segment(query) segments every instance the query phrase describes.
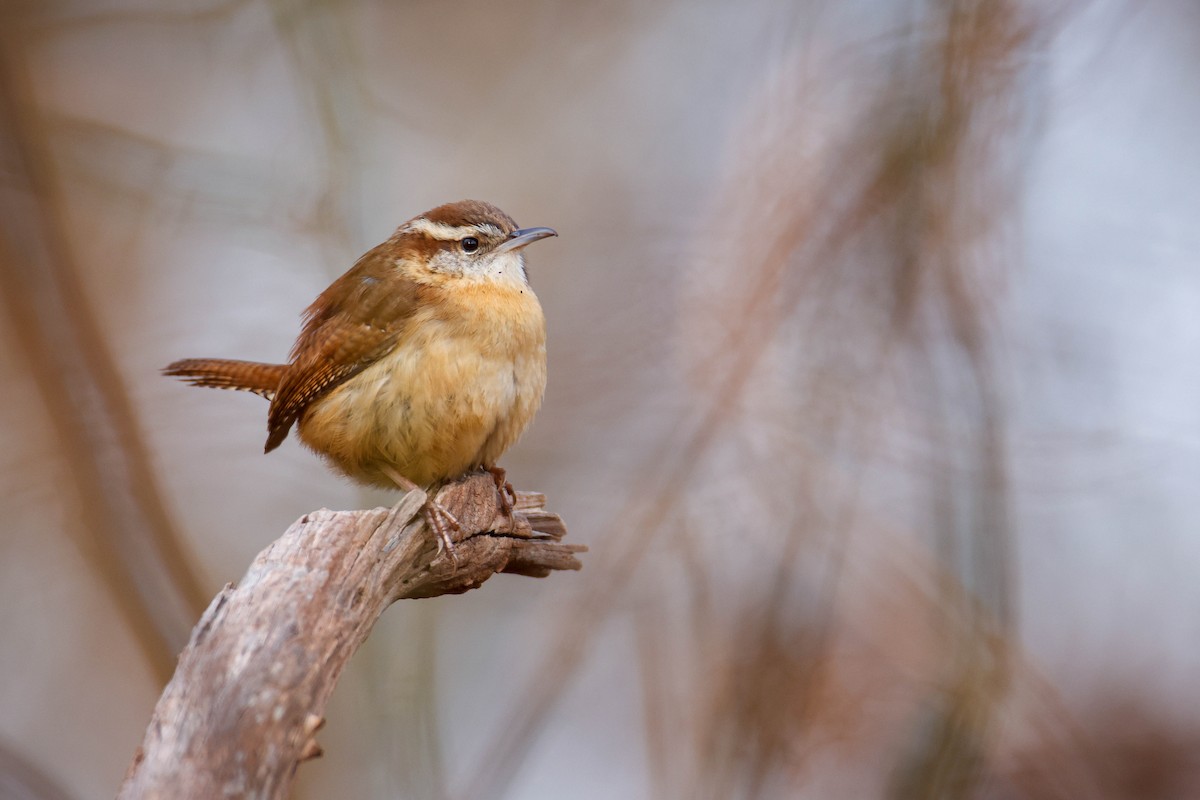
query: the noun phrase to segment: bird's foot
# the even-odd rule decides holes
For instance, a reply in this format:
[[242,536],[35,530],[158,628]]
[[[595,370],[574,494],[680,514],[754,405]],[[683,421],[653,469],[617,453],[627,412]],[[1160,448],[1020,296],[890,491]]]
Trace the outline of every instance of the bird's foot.
[[[459,564],[453,540],[450,531],[462,532],[462,526],[453,514],[429,495],[421,510],[424,519],[437,538],[437,557],[447,554],[456,570]],[[385,466],[380,468],[398,487],[407,492],[422,490],[419,486],[393,469]]]
[[462,532],[461,525],[451,512],[434,499],[430,498],[421,509],[428,525],[438,538],[438,557],[445,555],[449,557],[456,570],[458,566],[458,559],[453,540],[450,535],[450,531]]
[[483,467],[487,472],[491,474],[495,482],[500,498],[501,510],[505,516],[511,518],[517,500],[514,488],[506,478],[506,469],[493,465]]

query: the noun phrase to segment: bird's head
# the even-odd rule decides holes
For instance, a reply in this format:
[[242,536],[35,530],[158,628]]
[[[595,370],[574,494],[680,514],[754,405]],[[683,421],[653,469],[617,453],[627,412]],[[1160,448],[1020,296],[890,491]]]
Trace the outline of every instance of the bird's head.
[[415,262],[418,270],[438,279],[460,279],[483,282],[491,281],[528,283],[522,249],[535,241],[558,235],[553,229],[542,227],[518,228],[513,219],[496,206],[481,201],[465,200],[440,206],[414,218],[398,228],[393,238],[394,244],[399,247],[406,261]]

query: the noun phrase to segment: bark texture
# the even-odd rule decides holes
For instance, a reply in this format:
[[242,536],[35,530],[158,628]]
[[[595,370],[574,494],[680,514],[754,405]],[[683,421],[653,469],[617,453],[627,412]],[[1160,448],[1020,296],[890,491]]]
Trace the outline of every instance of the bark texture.
[[514,514],[505,516],[492,475],[475,473],[440,489],[436,500],[461,523],[454,535],[457,564],[437,551],[436,540],[419,511],[427,498],[422,492],[410,492],[395,508],[337,512],[324,509],[305,515],[256,558],[238,586],[227,585],[210,604],[197,625],[160,700],[122,786],[119,798],[286,797],[297,763],[322,753],[314,735],[323,723],[326,703],[343,669],[385,608],[396,600],[465,592],[499,571],[543,578],[554,570],[581,568],[575,554],[586,548],[559,543],[566,531],[559,517],[543,510],[543,495],[517,492]]

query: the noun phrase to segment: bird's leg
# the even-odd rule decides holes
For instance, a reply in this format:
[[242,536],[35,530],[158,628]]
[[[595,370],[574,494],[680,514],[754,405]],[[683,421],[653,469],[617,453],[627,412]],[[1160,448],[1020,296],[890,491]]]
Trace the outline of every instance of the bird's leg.
[[[450,530],[462,531],[461,525],[451,512],[439,503],[432,496],[428,496],[422,510],[425,520],[438,539],[438,554],[447,553],[456,568],[458,561],[453,541],[449,534]],[[421,489],[416,484],[388,466],[383,465],[379,468],[400,488],[409,492]]]
[[501,499],[501,509],[505,516],[511,518],[516,501],[515,491],[511,483],[507,481],[505,469],[492,464],[483,466],[485,470],[491,474],[496,484]]

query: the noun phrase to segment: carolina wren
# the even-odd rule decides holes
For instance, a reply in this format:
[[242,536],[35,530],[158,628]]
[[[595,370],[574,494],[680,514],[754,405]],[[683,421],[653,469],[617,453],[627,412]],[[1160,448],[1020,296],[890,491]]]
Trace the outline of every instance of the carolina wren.
[[[300,441],[349,478],[368,485],[428,488],[481,466],[493,472],[503,493],[503,472],[494,466],[497,459],[525,430],[541,403],[546,381],[545,326],[542,309],[527,280],[522,248],[557,233],[549,228],[519,228],[507,214],[491,204],[467,200],[440,206],[401,225],[388,240],[363,255],[351,269],[332,283],[305,311],[303,325],[286,365],[219,359],[191,359],[173,362],[163,373],[185,379],[193,385],[254,392],[270,400],[265,453],[278,447],[295,424]],[[452,553],[440,517],[454,519],[435,503],[429,521]]]

